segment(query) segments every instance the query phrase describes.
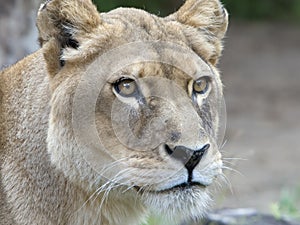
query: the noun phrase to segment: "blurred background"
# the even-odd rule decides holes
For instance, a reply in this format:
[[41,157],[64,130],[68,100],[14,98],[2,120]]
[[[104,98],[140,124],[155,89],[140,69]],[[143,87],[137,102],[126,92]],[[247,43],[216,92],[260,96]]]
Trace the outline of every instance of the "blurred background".
[[[233,168],[226,171],[228,180],[216,193],[215,208],[241,207],[252,207],[264,212],[271,213],[279,217],[285,215],[300,219],[300,72],[300,0],[222,0],[229,12],[231,21],[225,43],[225,51],[219,65],[224,83],[228,119],[227,124],[226,143],[222,149],[227,166]],[[40,1],[36,0],[0,0],[0,68],[5,67],[15,62],[38,48],[36,38],[35,17]],[[157,15],[164,16],[174,11],[183,4],[183,0],[113,0],[109,1],[97,0],[99,11],[107,11],[119,6],[125,6],[142,8]]]

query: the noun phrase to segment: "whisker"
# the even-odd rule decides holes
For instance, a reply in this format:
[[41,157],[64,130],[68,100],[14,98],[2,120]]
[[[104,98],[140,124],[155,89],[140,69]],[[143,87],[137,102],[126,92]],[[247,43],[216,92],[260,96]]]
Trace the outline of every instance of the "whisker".
[[223,144],[220,146],[220,149],[223,149],[228,142],[228,139],[224,140]]
[[97,196],[99,196],[104,190],[104,193],[101,200],[99,208],[99,212],[100,212],[102,208],[107,202],[109,197],[109,193],[114,189],[115,189],[120,186],[121,186],[125,185],[123,184],[118,183],[123,179],[126,178],[126,173],[132,169],[130,168],[126,168],[128,169],[125,169],[116,174],[112,180],[109,180],[103,185],[99,188],[97,190]]
[[103,174],[108,170],[111,169],[116,166],[120,163],[124,161],[129,159],[131,157],[124,157],[126,158],[122,158],[111,163],[107,165],[98,173]]
[[246,176],[239,171],[230,167],[224,166],[222,166],[222,169],[228,170],[236,173],[243,177],[244,177]]
[[222,160],[224,164],[225,163],[228,164],[232,166],[236,166],[237,162],[231,162],[226,160]]
[[[79,209],[74,212],[76,213],[81,210],[84,206],[86,206],[88,202],[92,200],[92,202],[98,197],[97,193],[99,190],[100,189],[96,189],[96,191],[94,191],[91,195],[82,205]],[[127,157],[125,158],[123,158],[114,162],[110,164],[109,163],[107,168],[104,169],[108,169],[114,167],[117,163],[125,160],[129,158]],[[97,178],[94,182],[94,184],[99,182]],[[101,186],[101,188],[105,186],[105,184]]]
[[[115,176],[112,180],[109,180],[98,188],[96,190],[83,205],[81,208],[85,206],[89,200],[93,202],[99,197],[100,193],[104,192],[102,200],[106,198],[111,189],[112,189],[118,186],[115,181],[119,180],[121,176],[118,176],[122,173],[124,173],[128,170],[125,170],[121,171],[117,174]],[[101,200],[100,208],[101,208],[103,203]]]
[[232,195],[234,194],[233,188],[231,182],[230,181],[224,173],[223,173],[219,175],[221,176],[220,177],[225,183],[228,187]]
[[74,212],[74,214],[78,212],[84,208],[84,206],[86,206],[89,201],[96,195],[97,198],[97,191],[98,190],[94,191],[88,199],[83,203],[81,207]]
[[229,160],[237,160],[244,161],[248,161],[248,159],[240,158],[225,158],[225,157],[222,159]]

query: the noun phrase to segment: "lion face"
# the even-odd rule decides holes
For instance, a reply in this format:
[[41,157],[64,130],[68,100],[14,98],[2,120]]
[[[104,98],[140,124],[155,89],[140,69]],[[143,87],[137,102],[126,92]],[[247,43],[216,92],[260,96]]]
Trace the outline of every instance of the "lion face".
[[[176,13],[166,18],[159,18],[140,10],[130,9],[120,9],[104,14],[98,14],[89,1],[76,5],[76,10],[53,0],[41,8],[39,26],[52,89],[51,111],[48,138],[48,148],[52,162],[56,167],[64,171],[66,176],[88,191],[103,191],[119,189],[123,194],[135,192],[135,201],[141,201],[146,207],[175,219],[192,218],[202,216],[210,200],[208,188],[222,171],[222,161],[218,146],[219,127],[221,126],[220,117],[222,110],[222,85],[219,74],[215,67],[222,48],[221,41],[227,26],[227,14],[218,1],[189,1]],[[44,26],[53,23],[53,18],[61,18],[46,36]],[[73,15],[78,12],[80,16],[74,19]],[[91,13],[95,19],[90,21]],[[206,13],[197,14],[205,9]]]
[[[209,201],[208,189],[217,175],[221,174],[222,162],[217,143],[219,107],[222,96],[220,79],[211,71],[195,70],[197,75],[193,78],[173,66],[157,63],[144,63],[131,66],[112,77],[112,80],[105,84],[97,102],[95,120],[98,133],[103,145],[108,153],[115,159],[110,171],[112,178],[116,184],[121,184],[128,188],[134,189],[147,205],[165,215],[170,215],[170,208],[174,212],[182,212],[186,215],[192,212],[193,216],[201,214]],[[196,203],[191,206],[190,202]]]

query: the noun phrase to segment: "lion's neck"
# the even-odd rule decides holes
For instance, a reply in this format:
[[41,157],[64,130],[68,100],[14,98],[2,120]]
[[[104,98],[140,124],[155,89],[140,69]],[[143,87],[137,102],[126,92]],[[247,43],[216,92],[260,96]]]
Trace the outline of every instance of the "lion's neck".
[[115,190],[108,193],[102,193],[98,195],[94,193],[89,196],[85,196],[85,202],[83,197],[75,204],[77,208],[72,208],[73,212],[70,213],[70,218],[67,225],[113,225],[126,224],[137,225],[142,223],[146,215],[146,212],[142,204],[136,197],[133,193],[122,193],[122,191]]

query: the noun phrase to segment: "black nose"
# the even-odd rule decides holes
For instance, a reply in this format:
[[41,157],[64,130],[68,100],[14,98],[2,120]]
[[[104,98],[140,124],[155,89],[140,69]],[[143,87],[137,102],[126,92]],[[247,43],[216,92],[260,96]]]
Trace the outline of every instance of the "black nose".
[[203,148],[197,150],[193,150],[185,147],[183,146],[177,146],[172,150],[167,144],[165,147],[168,154],[173,158],[183,163],[188,171],[191,173],[201,160],[203,156],[210,147],[210,144],[206,144]]

